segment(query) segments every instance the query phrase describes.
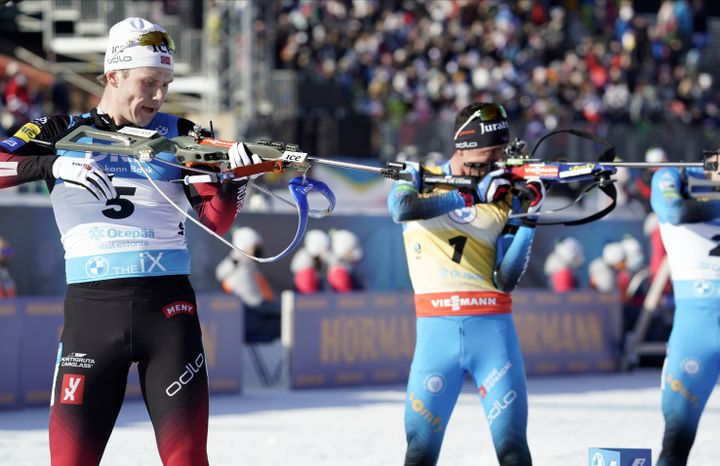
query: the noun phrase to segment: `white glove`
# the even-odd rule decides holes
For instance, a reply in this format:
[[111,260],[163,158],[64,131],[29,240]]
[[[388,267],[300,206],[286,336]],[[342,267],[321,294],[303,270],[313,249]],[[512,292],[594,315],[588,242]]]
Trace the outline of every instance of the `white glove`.
[[117,198],[117,192],[110,179],[101,166],[93,159],[78,158],[65,156],[60,156],[54,162],[52,168],[52,173],[55,178],[64,180],[65,182],[79,185],[86,189],[98,200],[107,200]]
[[[262,161],[258,155],[251,153],[249,149],[242,142],[236,142],[228,149],[228,156],[231,169],[254,164],[261,163]],[[262,173],[258,173],[249,176],[236,178],[232,181],[252,180],[262,175]]]

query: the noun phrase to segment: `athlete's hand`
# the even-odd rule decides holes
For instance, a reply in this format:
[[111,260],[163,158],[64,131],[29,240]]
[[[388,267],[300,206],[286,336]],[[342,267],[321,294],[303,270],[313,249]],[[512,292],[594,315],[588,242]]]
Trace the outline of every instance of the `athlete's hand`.
[[[228,156],[231,169],[263,162],[258,155],[251,152],[243,142],[236,142],[228,149]],[[236,178],[233,181],[252,180],[262,175],[262,173],[257,173],[248,176]]]
[[510,190],[512,186],[508,179],[504,169],[497,169],[486,174],[481,180],[476,189],[476,193],[480,203],[489,203],[498,201],[504,198]]
[[112,184],[110,179],[101,166],[94,159],[79,158],[64,156],[60,156],[54,162],[52,168],[52,173],[55,178],[63,180],[68,183],[79,185],[88,190],[93,196],[99,200],[107,200],[116,198],[117,194],[116,190]]
[[526,188],[529,189],[532,194],[530,197],[528,207],[528,214],[535,214],[540,211],[546,194],[545,186],[541,180],[536,178],[537,179],[528,179],[526,182]]
[[420,191],[421,182],[419,170],[420,168],[419,164],[415,162],[406,162],[404,167],[401,173],[408,174],[411,180],[405,180],[401,182],[409,183],[415,186],[416,190]]

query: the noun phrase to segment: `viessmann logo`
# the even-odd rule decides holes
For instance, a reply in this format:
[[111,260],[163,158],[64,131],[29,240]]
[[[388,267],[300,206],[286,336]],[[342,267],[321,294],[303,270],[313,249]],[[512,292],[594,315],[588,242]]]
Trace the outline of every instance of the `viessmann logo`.
[[459,311],[464,307],[495,306],[497,303],[495,297],[476,297],[462,298],[457,295],[453,295],[449,298],[437,299],[431,299],[431,305],[436,309],[445,309],[449,308],[453,311]]

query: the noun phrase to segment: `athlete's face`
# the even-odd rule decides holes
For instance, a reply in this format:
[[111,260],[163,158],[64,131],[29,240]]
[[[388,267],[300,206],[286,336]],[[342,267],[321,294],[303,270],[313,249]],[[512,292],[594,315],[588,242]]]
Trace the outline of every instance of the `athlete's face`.
[[719,165],[715,172],[706,172],[706,177],[715,182],[720,182],[720,161],[718,155],[713,155],[707,159],[707,161],[712,163],[713,162]]
[[158,112],[163,104],[168,92],[169,85],[173,80],[173,72],[167,69],[154,67],[145,67],[113,72],[113,76],[108,75],[108,80],[115,90],[113,99],[114,111],[107,110],[114,118],[117,125],[131,125],[141,127],[147,126]]
[[490,169],[492,164],[502,161],[504,154],[505,145],[492,146],[492,147],[464,150],[456,150],[451,160],[451,171],[453,175],[475,176],[480,177],[484,176]]

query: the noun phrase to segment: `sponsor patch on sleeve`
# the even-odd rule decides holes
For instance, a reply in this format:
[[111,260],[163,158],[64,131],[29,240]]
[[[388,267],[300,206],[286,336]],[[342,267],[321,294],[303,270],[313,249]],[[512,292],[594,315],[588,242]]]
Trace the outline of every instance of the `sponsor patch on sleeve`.
[[28,122],[19,129],[13,136],[27,143],[32,139],[36,138],[41,132],[41,128],[36,124],[32,122]]
[[24,141],[16,137],[11,137],[4,140],[0,141],[0,146],[2,146],[6,151],[11,153],[15,151],[26,144]]

